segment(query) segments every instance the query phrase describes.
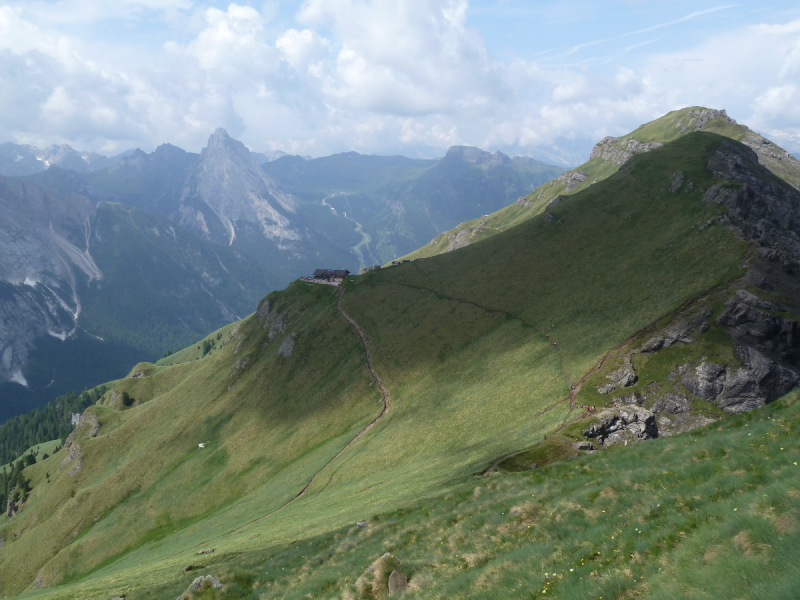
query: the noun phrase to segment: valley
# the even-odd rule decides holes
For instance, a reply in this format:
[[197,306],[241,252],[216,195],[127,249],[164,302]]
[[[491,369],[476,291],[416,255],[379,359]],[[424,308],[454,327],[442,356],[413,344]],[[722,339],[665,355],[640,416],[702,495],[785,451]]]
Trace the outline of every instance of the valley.
[[[0,179],[0,208],[4,217],[0,242],[5,258],[1,276],[3,317],[0,328],[0,422],[69,392],[77,392],[125,375],[130,364],[163,356],[249,313],[262,295],[326,264],[355,271],[413,249],[439,231],[430,215],[446,229],[475,212],[480,201],[495,209],[561,171],[557,168],[528,159],[464,148],[455,149],[440,161],[348,154],[314,159],[278,154],[255,154],[219,128],[199,155],[164,143],[149,155],[138,149],[110,158],[78,152],[66,146],[40,150],[31,146],[4,144],[0,150],[0,172],[15,176]],[[345,203],[332,212],[325,198]]]

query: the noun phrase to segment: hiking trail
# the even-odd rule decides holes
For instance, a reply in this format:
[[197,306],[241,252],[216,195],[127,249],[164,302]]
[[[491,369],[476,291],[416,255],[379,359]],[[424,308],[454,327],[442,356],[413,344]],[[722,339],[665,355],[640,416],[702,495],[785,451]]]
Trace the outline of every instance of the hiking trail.
[[[318,476],[334,462],[349,448],[388,414],[391,404],[391,395],[384,385],[373,364],[366,333],[353,317],[346,312],[343,306],[344,286],[339,284],[338,289],[337,309],[344,319],[356,329],[363,346],[368,369],[383,398],[384,405],[382,411],[353,438],[334,456],[312,475],[306,484],[293,498],[282,505],[267,513],[229,531],[191,547],[189,550],[197,547],[206,545],[215,540],[219,539],[273,515],[287,507],[305,495]],[[186,551],[182,550],[172,555],[174,556]]]

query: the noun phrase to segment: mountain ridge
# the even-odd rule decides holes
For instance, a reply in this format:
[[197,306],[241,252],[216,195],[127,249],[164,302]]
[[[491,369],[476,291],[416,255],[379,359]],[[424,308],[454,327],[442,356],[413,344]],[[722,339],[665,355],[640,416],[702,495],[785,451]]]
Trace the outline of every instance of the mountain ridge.
[[796,188],[800,187],[800,162],[790,154],[762,136],[737,123],[723,110],[708,109],[703,107],[690,107],[674,111],[642,126],[625,136],[617,138],[608,136],[595,145],[587,162],[574,169],[570,170],[497,212],[465,222],[433,239],[425,246],[403,257],[407,259],[422,258],[457,249],[493,235],[542,212],[552,203],[557,203],[559,197],[576,193],[609,176],[636,153],[645,152],[693,131],[708,131],[721,134],[744,143],[756,152],[760,161],[777,175]]

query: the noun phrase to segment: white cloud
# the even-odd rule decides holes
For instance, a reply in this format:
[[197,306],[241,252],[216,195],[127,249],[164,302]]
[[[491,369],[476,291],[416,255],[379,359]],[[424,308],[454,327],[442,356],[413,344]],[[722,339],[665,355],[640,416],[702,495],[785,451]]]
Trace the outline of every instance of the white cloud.
[[283,58],[297,71],[301,72],[305,69],[311,68],[314,74],[318,76],[322,74],[320,64],[328,55],[329,40],[308,29],[303,29],[302,31],[292,28],[283,33],[276,41],[276,46],[281,52]]
[[[189,0],[130,0],[114,4],[89,0],[63,0],[54,4],[49,18],[43,17],[44,2],[0,7],[0,138],[41,143],[66,141],[83,148],[152,147],[166,140],[196,152],[219,125],[257,150],[272,148],[317,155],[354,149],[362,152],[440,154],[451,144],[472,144],[513,153],[533,153],[555,143],[575,163],[603,134],[619,135],[673,108],[696,104],[728,109],[732,116],[790,142],[800,138],[800,21],[749,27],[709,36],[697,46],[677,52],[637,56],[635,43],[604,66],[554,67],[512,57],[501,60],[491,54],[479,32],[467,26],[467,0],[304,0],[292,24],[280,20],[274,1],[255,8],[234,2],[225,8],[198,8]],[[157,18],[171,28],[176,14],[185,16],[182,30],[175,29],[173,40],[139,57],[105,51],[110,47],[72,37],[54,25],[72,8],[86,23],[109,18]],[[648,39],[648,53],[658,45]]]

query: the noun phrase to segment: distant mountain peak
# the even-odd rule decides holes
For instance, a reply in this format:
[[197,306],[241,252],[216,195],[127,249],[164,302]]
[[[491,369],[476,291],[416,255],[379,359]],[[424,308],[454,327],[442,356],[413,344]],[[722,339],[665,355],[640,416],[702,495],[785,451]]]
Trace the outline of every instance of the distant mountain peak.
[[[209,138],[208,146],[201,151],[201,160],[196,173],[184,190],[182,197],[182,223],[199,230],[206,237],[220,237],[209,228],[211,216],[209,209],[222,226],[228,243],[232,244],[236,236],[236,223],[240,221],[259,224],[265,238],[279,240],[295,240],[299,238],[299,233],[292,228],[288,215],[294,213],[294,203],[291,197],[280,192],[255,158],[243,143],[230,137],[225,129],[219,127]],[[201,200],[201,205],[192,204],[192,198]]]
[[451,146],[447,152],[445,158],[452,160],[460,160],[472,164],[490,166],[494,166],[511,162],[511,158],[503,153],[498,151],[493,154],[476,147],[466,146]]

